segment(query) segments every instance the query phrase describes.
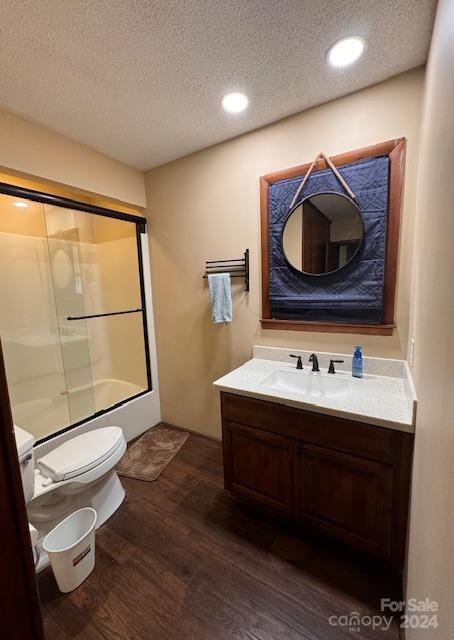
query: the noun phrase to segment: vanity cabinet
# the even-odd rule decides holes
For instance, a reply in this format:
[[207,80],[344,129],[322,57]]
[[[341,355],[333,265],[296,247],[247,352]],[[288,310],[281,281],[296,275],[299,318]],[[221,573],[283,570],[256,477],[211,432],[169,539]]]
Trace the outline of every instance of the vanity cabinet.
[[298,409],[223,392],[221,396],[222,406],[225,486],[235,497],[283,518],[309,533],[341,543],[356,551],[384,560],[401,570],[404,560],[413,434]]

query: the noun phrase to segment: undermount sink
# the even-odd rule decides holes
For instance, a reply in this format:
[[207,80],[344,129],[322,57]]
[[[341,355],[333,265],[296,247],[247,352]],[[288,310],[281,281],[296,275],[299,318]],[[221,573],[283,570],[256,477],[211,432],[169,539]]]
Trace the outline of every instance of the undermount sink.
[[306,396],[321,398],[335,398],[343,396],[348,393],[351,381],[333,376],[324,375],[316,373],[307,373],[300,371],[279,370],[274,372],[263,381],[261,385],[277,391],[296,393]]

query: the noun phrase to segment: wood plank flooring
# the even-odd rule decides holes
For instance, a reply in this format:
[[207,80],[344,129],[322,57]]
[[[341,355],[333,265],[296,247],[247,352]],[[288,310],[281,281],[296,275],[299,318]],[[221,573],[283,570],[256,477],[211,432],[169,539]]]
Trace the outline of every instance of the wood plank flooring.
[[64,595],[59,593],[50,570],[41,573],[38,579],[47,640],[335,640],[344,638],[399,638],[399,629],[395,621],[387,631],[373,630],[366,624],[353,634],[344,626],[332,626],[328,618],[357,612],[363,615],[378,615],[381,597],[397,598],[401,595],[395,581],[387,574],[322,545],[304,539],[280,523],[234,501],[223,489],[221,444],[200,436],[192,435],[158,481],[151,483],[122,478],[126,491],[126,499],[121,507],[96,534],[96,568],[87,581],[71,594]]

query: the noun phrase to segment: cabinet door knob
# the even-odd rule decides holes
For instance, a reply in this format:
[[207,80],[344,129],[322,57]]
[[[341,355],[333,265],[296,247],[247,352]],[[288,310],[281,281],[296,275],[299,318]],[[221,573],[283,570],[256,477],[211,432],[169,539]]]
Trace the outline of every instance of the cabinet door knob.
[[290,449],[290,445],[288,443],[284,443],[286,444],[283,444],[282,448],[284,451],[288,451]]

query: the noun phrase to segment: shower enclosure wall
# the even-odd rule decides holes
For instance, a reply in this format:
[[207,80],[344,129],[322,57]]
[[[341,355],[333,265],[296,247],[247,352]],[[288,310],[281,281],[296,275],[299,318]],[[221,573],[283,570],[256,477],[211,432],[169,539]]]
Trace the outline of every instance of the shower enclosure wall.
[[151,381],[140,235],[145,223],[142,218],[98,210],[79,210],[69,202],[54,204],[51,197],[38,200],[0,193],[0,330],[14,422],[42,441],[70,427],[94,417],[127,400],[151,390]]

